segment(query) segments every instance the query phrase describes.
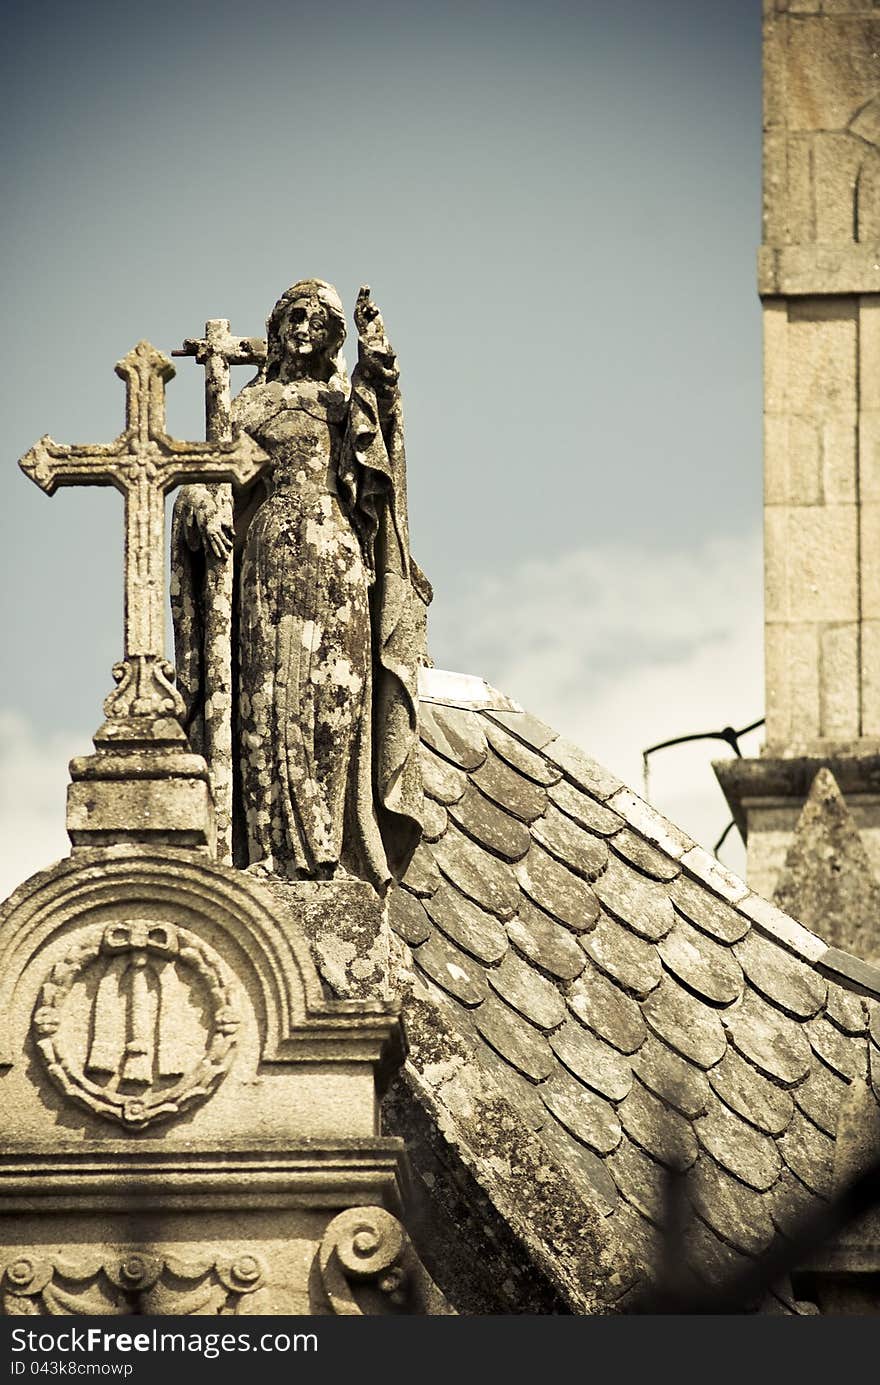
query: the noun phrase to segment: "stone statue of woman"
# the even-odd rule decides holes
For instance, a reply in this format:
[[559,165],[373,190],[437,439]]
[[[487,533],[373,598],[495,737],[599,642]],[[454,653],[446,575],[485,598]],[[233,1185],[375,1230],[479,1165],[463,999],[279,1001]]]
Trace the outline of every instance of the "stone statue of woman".
[[[268,319],[266,365],[232,403],[233,426],[248,433],[269,457],[257,489],[235,497],[232,524],[218,488],[190,487],[180,493],[173,536],[173,604],[179,685],[194,723],[211,696],[211,646],[199,637],[206,627],[196,573],[198,562],[236,560],[232,618],[233,665],[237,664],[234,748],[235,864],[290,878],[325,879],[350,872],[381,888],[404,871],[421,833],[422,790],[417,757],[417,677],[426,583],[409,556],[405,466],[397,364],[378,309],[363,287],[354,312],[359,341],[358,363],[349,382],[341,353],[346,321],[336,289],[318,279],[297,282],[279,298]],[[198,727],[190,725],[191,740],[199,745]]]

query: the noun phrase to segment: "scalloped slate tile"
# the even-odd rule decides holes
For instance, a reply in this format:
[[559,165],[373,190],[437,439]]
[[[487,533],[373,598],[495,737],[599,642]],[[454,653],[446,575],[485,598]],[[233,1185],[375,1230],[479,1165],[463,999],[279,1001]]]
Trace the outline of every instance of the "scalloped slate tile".
[[505,921],[515,914],[519,901],[519,889],[511,866],[481,848],[451,824],[446,833],[433,847],[434,859],[442,872],[460,891],[475,902]]
[[822,1015],[805,1024],[804,1029],[813,1051],[827,1065],[848,1081],[864,1075],[866,1063],[866,1047],[864,1041],[844,1035]]
[[607,1164],[621,1195],[659,1228],[663,1226],[666,1170],[659,1166],[629,1139],[623,1139],[618,1148],[607,1158]]
[[632,1061],[632,1069],[641,1082],[655,1095],[686,1117],[692,1119],[707,1111],[710,1092],[709,1083],[704,1072],[678,1055],[650,1034]]
[[479,1006],[489,992],[482,967],[436,932],[424,944],[416,949],[413,954],[417,966],[443,990],[467,1007]]
[[423,744],[420,749],[420,763],[423,783],[426,794],[439,803],[448,805],[457,802],[463,794],[468,784],[467,776],[460,770],[441,759]]
[[719,1064],[709,1072],[709,1082],[719,1098],[737,1114],[771,1136],[777,1136],[787,1128],[794,1112],[794,1103],[789,1092],[779,1087],[762,1075],[731,1047]]
[[649,940],[656,941],[667,933],[673,925],[675,917],[666,887],[657,882],[650,881],[634,869],[615,857],[610,857],[606,870],[594,885],[595,892],[609,914]]
[[751,1255],[759,1255],[775,1237],[775,1230],[767,1210],[765,1197],[730,1177],[704,1153],[687,1175],[687,1194],[696,1212],[718,1236],[741,1252]]
[[429,916],[447,937],[478,960],[488,965],[498,962],[507,953],[508,945],[506,933],[495,917],[459,893],[454,887],[444,882],[426,905]]
[[472,776],[472,782],[490,799],[503,809],[526,823],[531,823],[545,811],[547,802],[546,790],[512,768],[491,749],[485,761]]
[[510,862],[521,859],[529,849],[531,839],[529,831],[521,821],[505,812],[473,786],[469,785],[460,801],[448,808],[449,815],[463,831],[481,845]]
[[570,1177],[589,1201],[605,1216],[613,1212],[618,1200],[617,1187],[606,1166],[606,1162],[571,1136],[567,1130],[544,1108],[546,1122],[541,1132],[541,1139],[554,1163]]
[[489,984],[502,999],[525,1018],[541,1029],[550,1030],[559,1026],[566,1018],[565,1002],[554,984],[542,976],[538,971],[509,951],[498,966],[489,970],[487,974]]
[[603,913],[595,928],[582,939],[582,947],[599,968],[625,989],[643,999],[659,984],[663,974],[656,947],[630,931]]
[[502,1002],[490,996],[475,1013],[475,1023],[477,1030],[493,1050],[532,1081],[541,1082],[553,1072],[556,1066],[555,1058],[545,1037]]
[[586,1027],[624,1053],[634,1053],[646,1038],[647,1031],[638,1005],[596,970],[588,967],[582,977],[572,984],[567,1001],[572,1012]]
[[676,862],[634,832],[628,826],[615,835],[611,843],[612,850],[647,877],[660,882],[671,882],[680,872],[680,868]]
[[774,1184],[783,1165],[774,1140],[742,1121],[717,1099],[712,1102],[706,1115],[697,1119],[693,1128],[702,1146],[724,1169],[758,1192],[764,1192]]
[[545,747],[558,738],[556,732],[545,723],[530,713],[499,709],[491,709],[484,713],[485,720],[492,722],[505,729],[537,751],[542,751]]
[[390,895],[389,904],[389,921],[392,928],[410,947],[417,947],[429,938],[433,930],[431,922],[421,901],[416,897],[405,890],[395,886]]
[[407,889],[420,896],[431,896],[437,889],[441,882],[436,863],[430,849],[420,842],[401,881]]
[[446,830],[448,818],[446,809],[439,803],[426,794],[424,798],[423,821],[423,837],[425,841],[434,842],[438,840]]
[[550,803],[546,813],[533,823],[531,831],[533,838],[544,846],[546,850],[565,866],[581,875],[591,882],[596,880],[606,868],[608,860],[608,849],[604,841],[581,829]]
[[661,1259],[661,1234],[653,1224],[648,1220],[629,1202],[621,1201],[607,1223],[623,1248],[630,1253],[640,1266],[644,1267],[646,1276],[649,1280],[656,1271]]
[[799,1232],[804,1218],[814,1210],[816,1205],[813,1194],[785,1167],[779,1180],[770,1192],[765,1195],[771,1217],[778,1230],[789,1239],[793,1239]]
[[810,1048],[802,1026],[792,1021],[753,992],[747,991],[741,1004],[722,1016],[722,1022],[732,1043],[739,1053],[767,1076],[787,1086],[793,1086],[805,1077],[812,1064]]
[[870,1035],[876,1045],[880,1048],[880,1005],[875,1001],[871,1000],[866,1002],[868,1013],[868,1025]]
[[477,1043],[481,1063],[511,1108],[532,1132],[542,1132],[551,1121],[540,1095],[540,1086],[527,1078],[501,1058],[484,1043]]
[[867,1030],[867,1021],[860,997],[829,981],[826,1008],[826,1017],[846,1034],[852,1036],[862,1036]]
[[723,943],[732,944],[744,937],[750,928],[750,921],[725,902],[719,899],[705,886],[681,874],[670,886],[670,897],[676,909],[695,926]]
[[685,1239],[685,1254],[688,1263],[695,1272],[700,1283],[707,1281],[716,1288],[722,1288],[732,1279],[743,1273],[750,1265],[750,1259],[725,1243],[699,1218],[695,1218],[688,1226]]
[[632,1086],[632,1071],[629,1063],[618,1051],[574,1020],[569,1020],[550,1036],[550,1044],[556,1055],[572,1075],[601,1095],[613,1101],[619,1101],[627,1096]]
[[563,779],[548,790],[550,800],[563,812],[580,826],[598,835],[607,837],[622,829],[625,824],[623,818],[613,810],[599,803],[567,781]]
[[807,1019],[817,1014],[825,1004],[827,989],[824,979],[810,967],[798,961],[782,948],[752,929],[747,936],[732,948],[751,985],[772,1004],[778,1006],[795,1019]]
[[799,1180],[820,1197],[827,1198],[833,1194],[833,1168],[834,1142],[797,1111],[786,1133],[779,1141],[779,1147],[786,1164]]
[[474,770],[482,764],[487,754],[486,738],[478,714],[441,705],[422,702],[419,707],[419,727],[421,739],[444,758],[465,771]]
[[548,1109],[566,1130],[578,1140],[603,1157],[617,1147],[621,1138],[621,1127],[613,1106],[601,1097],[583,1086],[561,1068],[552,1078],[541,1086],[541,1097]]
[[835,1138],[842,1105],[850,1086],[848,1082],[818,1061],[804,1082],[794,1089],[794,1100],[802,1112],[816,1125],[831,1138]]
[[495,752],[511,767],[537,783],[546,787],[558,783],[562,778],[562,771],[550,764],[545,757],[526,746],[489,718],[484,718],[484,729],[488,740]]
[[722,1058],[727,1046],[726,1036],[718,1016],[675,982],[668,975],[642,1005],[642,1012],[647,1023],[653,1032],[680,1055],[702,1068],[710,1068]]
[[571,981],[581,974],[586,964],[584,953],[571,933],[523,896],[517,915],[506,925],[508,938],[529,960],[563,981]]
[[601,800],[605,800],[622,787],[621,782],[588,756],[574,743],[559,737],[543,748],[546,758],[563,770],[567,777],[580,789]]
[[743,988],[743,974],[729,948],[711,940],[683,919],[678,919],[671,931],[659,942],[657,949],[666,968],[685,986],[716,1007],[729,1005],[741,996]]
[[691,1124],[678,1113],[656,1097],[641,1082],[635,1081],[629,1094],[617,1109],[623,1129],[640,1147],[669,1168],[683,1171],[696,1160],[698,1148]]
[[587,931],[593,926],[599,916],[599,907],[592,889],[579,877],[568,870],[538,844],[533,844],[527,857],[512,868],[523,890],[535,904],[575,931]]

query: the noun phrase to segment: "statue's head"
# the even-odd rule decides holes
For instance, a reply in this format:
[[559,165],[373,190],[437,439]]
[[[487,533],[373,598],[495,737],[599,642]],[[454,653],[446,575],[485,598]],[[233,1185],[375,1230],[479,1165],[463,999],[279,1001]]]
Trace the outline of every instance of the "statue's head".
[[328,374],[345,374],[345,365],[340,354],[346,331],[345,315],[339,295],[333,286],[320,279],[306,279],[296,283],[279,298],[267,320],[267,354],[265,378],[270,381],[286,375],[328,378]]

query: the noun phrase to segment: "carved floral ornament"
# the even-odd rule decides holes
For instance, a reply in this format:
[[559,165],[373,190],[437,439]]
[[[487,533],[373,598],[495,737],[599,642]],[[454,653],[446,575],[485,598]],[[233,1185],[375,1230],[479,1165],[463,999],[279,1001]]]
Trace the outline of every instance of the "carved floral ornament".
[[156,920],[137,919],[88,929],[61,960],[55,963],[41,986],[31,1028],[50,1077],[65,1094],[98,1115],[135,1130],[178,1115],[211,1094],[232,1063],[240,1019],[232,986],[216,953],[190,932]]
[[111,1256],[87,1255],[77,1259],[21,1255],[6,1266],[0,1285],[3,1315],[129,1314],[133,1311],[143,1314],[203,1315],[209,1313],[238,1314],[243,1298],[265,1285],[266,1269],[260,1257],[246,1251],[235,1256],[184,1260],[174,1255],[157,1256],[134,1250]]

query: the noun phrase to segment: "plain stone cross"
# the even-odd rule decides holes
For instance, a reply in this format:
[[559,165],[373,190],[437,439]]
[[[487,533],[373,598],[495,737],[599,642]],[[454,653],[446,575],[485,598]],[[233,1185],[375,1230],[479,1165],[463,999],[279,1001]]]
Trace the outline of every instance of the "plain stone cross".
[[256,477],[265,459],[258,447],[244,434],[232,441],[184,442],[169,437],[165,430],[165,384],[176,374],[172,362],[148,342],[140,341],[114,368],[126,384],[126,420],[124,432],[110,444],[63,445],[45,435],[20,461],[21,470],[50,496],[60,485],[114,485],[125,498],[125,662],[129,667],[133,696],[127,709],[129,715],[146,715],[170,708],[155,704],[165,680],[151,671],[162,669],[165,659],[165,551],[164,494],[181,483],[235,481],[242,485]]

